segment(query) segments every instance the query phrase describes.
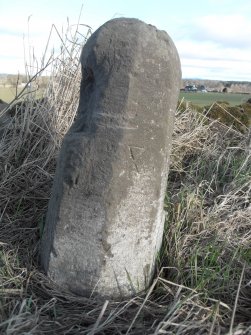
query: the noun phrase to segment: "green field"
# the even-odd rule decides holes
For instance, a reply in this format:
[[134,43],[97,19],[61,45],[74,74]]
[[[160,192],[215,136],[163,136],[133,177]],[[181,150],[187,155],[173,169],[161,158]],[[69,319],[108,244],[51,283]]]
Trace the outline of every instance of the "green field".
[[186,101],[190,101],[194,104],[201,106],[211,105],[213,103],[217,101],[227,101],[232,106],[239,105],[245,102],[249,99],[251,98],[251,94],[226,93],[206,93],[196,92],[194,93],[180,92],[180,101],[183,97]]
[[[198,92],[194,93],[181,92],[179,97],[180,101],[183,97],[186,101],[190,101],[194,104],[198,104],[196,105],[203,106],[210,105],[216,101],[227,101],[232,106],[239,105],[251,98],[251,94],[223,93],[202,93]],[[6,102],[11,102],[15,96],[16,94],[16,89],[13,87],[6,88],[0,87],[0,99],[1,99]],[[18,88],[18,92],[19,94],[22,89],[23,88]]]
[[[22,88],[18,88],[16,93],[16,88],[14,87],[10,87],[6,88],[0,87],[0,99],[8,103],[10,103],[15,97],[18,94],[24,89]],[[35,95],[36,95],[37,99],[38,98],[42,97],[42,92],[41,90],[37,90]],[[27,89],[24,93],[25,94],[30,93]]]
[[[5,87],[0,87],[0,99],[1,99],[6,102],[8,103],[12,101],[16,95],[16,88],[12,87],[4,88]],[[21,89],[22,88],[18,88],[17,94],[18,93],[20,93]]]

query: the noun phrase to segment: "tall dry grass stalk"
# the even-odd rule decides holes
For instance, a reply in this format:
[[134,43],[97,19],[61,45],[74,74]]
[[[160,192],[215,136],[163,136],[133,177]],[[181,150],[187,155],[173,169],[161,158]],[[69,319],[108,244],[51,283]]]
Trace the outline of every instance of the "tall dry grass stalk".
[[0,324],[1,333],[9,335],[20,334],[208,334],[251,334],[251,286],[250,282],[251,266],[251,212],[250,201],[251,179],[250,149],[247,143],[248,135],[237,132],[196,112],[189,107],[184,111],[177,110],[168,187],[165,204],[167,215],[163,246],[159,256],[155,279],[152,286],[145,292],[129,300],[107,301],[76,296],[58,287],[39,270],[39,247],[57,156],[63,136],[73,121],[77,109],[81,74],[79,64],[80,47],[73,37],[73,43],[63,42],[60,56],[54,59],[51,77],[42,99],[37,99],[34,92],[23,97],[15,107],[11,106],[3,112],[0,146]]

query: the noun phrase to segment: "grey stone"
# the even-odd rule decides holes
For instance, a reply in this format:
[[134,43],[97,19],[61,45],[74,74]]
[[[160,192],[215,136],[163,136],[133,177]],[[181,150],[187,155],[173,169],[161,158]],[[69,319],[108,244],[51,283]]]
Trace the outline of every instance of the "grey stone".
[[42,241],[41,256],[42,265],[48,276],[62,286],[82,295],[97,294],[106,297],[131,296],[147,287],[151,282],[155,267],[155,259],[161,245],[164,221],[163,203],[165,194],[174,117],[181,80],[180,62],[176,48],[167,33],[136,19],[119,18],[107,22],[92,35],[84,47],[81,58],[82,76],[79,107],[76,120],[64,138],[59,158]]

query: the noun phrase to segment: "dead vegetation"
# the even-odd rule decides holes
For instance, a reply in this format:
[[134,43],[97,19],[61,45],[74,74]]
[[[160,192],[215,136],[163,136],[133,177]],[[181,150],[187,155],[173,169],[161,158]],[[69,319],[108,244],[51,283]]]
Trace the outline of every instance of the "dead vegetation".
[[35,93],[25,96],[10,115],[8,108],[1,112],[2,117],[8,115],[7,121],[0,131],[0,277],[0,333],[11,335],[30,334],[200,334],[229,334],[242,335],[251,334],[251,212],[250,199],[251,187],[250,136],[198,112],[188,106],[181,111],[178,105],[176,119],[168,187],[165,203],[167,215],[163,244],[158,260],[158,265],[152,286],[145,292],[129,300],[107,301],[76,296],[59,288],[40,271],[39,258],[39,246],[58,152],[63,136],[73,121],[78,104],[80,73],[78,61],[80,49],[75,43],[69,57],[69,48],[55,62],[54,71],[43,99],[37,100]]

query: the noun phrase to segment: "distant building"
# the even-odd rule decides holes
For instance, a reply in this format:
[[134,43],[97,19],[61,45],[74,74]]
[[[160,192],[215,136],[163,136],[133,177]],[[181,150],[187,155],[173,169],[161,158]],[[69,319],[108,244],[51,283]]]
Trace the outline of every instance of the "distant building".
[[197,85],[199,86],[193,85],[186,85],[185,87],[180,90],[180,91],[191,92],[207,92],[207,90],[205,86],[203,85]]
[[190,92],[197,92],[197,88],[196,85],[189,85],[185,86],[185,89],[183,90]]
[[199,85],[197,88],[198,91],[203,92],[207,92],[207,90],[205,86],[203,85]]

